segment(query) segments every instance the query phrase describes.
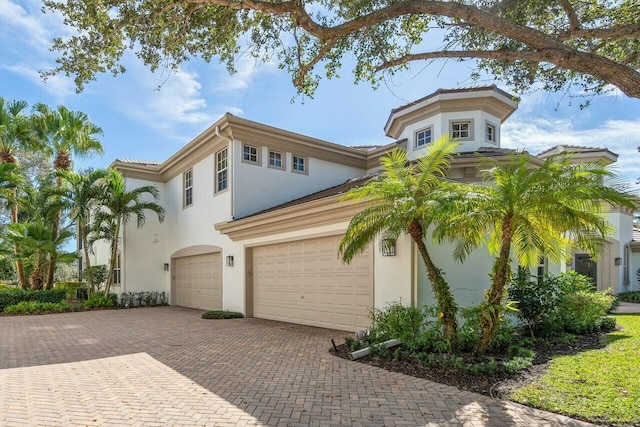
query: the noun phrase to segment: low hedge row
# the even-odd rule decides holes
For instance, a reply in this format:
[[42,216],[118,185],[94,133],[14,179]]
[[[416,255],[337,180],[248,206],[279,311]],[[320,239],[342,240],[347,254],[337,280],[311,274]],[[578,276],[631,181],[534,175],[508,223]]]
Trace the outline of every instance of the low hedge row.
[[39,290],[5,289],[0,291],[0,311],[4,311],[6,307],[18,304],[24,301],[32,301],[44,303],[60,303],[66,299],[66,291],[63,289]]

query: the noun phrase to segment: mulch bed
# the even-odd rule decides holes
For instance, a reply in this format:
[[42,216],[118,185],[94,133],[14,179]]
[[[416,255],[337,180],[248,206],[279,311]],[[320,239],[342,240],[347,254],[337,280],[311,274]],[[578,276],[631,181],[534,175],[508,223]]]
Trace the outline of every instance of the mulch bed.
[[[392,355],[386,356],[367,356],[353,362],[365,363],[395,372],[401,373],[456,387],[460,389],[502,399],[508,399],[510,393],[534,381],[545,373],[553,356],[573,354],[588,350],[604,347],[600,334],[591,334],[579,337],[570,344],[540,345],[534,349],[535,355],[532,366],[522,372],[515,374],[509,374],[503,371],[491,375],[471,372],[464,370],[456,370],[441,366],[426,366],[413,359],[403,360],[394,360]],[[331,349],[330,353],[348,360],[351,350],[344,344],[337,347],[338,351]],[[464,362],[471,362],[468,355]],[[497,360],[501,355],[493,355]]]

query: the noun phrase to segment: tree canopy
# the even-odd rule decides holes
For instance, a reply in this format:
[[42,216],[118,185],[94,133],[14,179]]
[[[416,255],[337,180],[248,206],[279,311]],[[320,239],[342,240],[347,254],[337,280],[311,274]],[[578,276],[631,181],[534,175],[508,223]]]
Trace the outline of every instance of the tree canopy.
[[446,58],[460,61],[477,57],[479,71],[485,71],[508,84],[519,94],[538,81],[545,90],[568,90],[573,87],[597,95],[614,85],[629,97],[640,98],[640,5],[637,0],[477,0],[455,1],[393,0],[178,0],[167,2],[148,0],[45,0],[45,8],[62,13],[66,23],[77,30],[70,38],[54,40],[53,49],[59,53],[57,67],[44,75],[63,73],[74,78],[78,91],[102,72],[120,73],[125,71],[122,61],[125,51],[133,50],[152,71],[160,67],[176,68],[191,57],[199,57],[207,61],[218,59],[232,72],[239,53],[248,53],[260,61],[276,61],[291,74],[295,85],[302,94],[312,95],[321,77],[320,65],[324,65],[324,75],[329,78],[336,76],[345,57],[355,58],[354,79],[378,85],[385,72],[392,73],[407,67],[410,62]]

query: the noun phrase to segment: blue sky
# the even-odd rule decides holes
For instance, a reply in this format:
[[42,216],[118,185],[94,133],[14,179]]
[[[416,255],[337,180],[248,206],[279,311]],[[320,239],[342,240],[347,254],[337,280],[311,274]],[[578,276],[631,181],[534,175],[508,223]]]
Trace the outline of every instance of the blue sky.
[[[195,60],[181,66],[177,74],[151,73],[130,53],[125,58],[126,73],[115,78],[109,75],[99,76],[97,81],[89,83],[83,93],[76,95],[73,82],[59,75],[43,83],[37,72],[53,67],[55,56],[49,50],[50,39],[70,33],[58,16],[41,13],[42,2],[35,0],[0,0],[0,97],[27,100],[31,106],[38,101],[53,105],[65,104],[68,108],[86,112],[95,124],[103,128],[104,157],[77,160],[78,167],[107,167],[116,157],[163,161],[227,112],[252,120],[345,145],[385,144],[392,141],[384,136],[383,127],[391,109],[426,95],[440,88],[452,88],[474,84],[468,79],[472,63],[439,62],[413,64],[411,70],[392,77],[375,91],[367,84],[354,85],[348,57],[340,79],[323,80],[314,99],[297,99],[289,76],[272,64],[257,65],[249,58],[240,58],[237,74],[229,76],[222,65]],[[605,146],[619,155],[618,170],[632,183],[640,175],[640,154],[635,150],[640,144],[640,100],[629,99],[618,91],[595,99],[587,110],[579,110],[579,99],[571,104],[563,95],[539,91],[522,98],[518,111],[502,126],[502,147],[522,148],[535,153],[559,144]],[[504,90],[510,89],[497,82]]]

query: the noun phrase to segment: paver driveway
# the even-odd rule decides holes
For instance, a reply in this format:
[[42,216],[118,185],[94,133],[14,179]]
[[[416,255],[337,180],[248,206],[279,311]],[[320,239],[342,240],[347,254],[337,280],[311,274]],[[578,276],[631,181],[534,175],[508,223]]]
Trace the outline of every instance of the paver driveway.
[[254,319],[241,319],[221,321],[199,319],[201,311],[167,307],[110,311],[100,311],[41,316],[0,318],[0,425],[285,425],[524,425],[584,425],[577,421],[467,392],[450,387],[334,357],[327,352],[332,337],[341,340],[345,333],[322,329]]

